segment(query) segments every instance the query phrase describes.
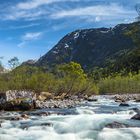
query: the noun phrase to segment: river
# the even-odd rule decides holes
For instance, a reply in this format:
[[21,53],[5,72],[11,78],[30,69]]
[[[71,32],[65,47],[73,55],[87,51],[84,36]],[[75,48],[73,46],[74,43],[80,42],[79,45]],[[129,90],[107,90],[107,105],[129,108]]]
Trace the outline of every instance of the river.
[[[29,119],[23,120],[12,121],[4,118],[15,116],[21,114],[18,112],[7,112],[1,113],[1,117],[0,119],[1,123],[0,132],[0,140],[140,140],[140,121],[129,119],[133,117],[136,113],[133,108],[140,108],[140,103],[136,103],[132,101],[127,102],[131,106],[127,107],[120,107],[119,104],[108,98],[100,96],[97,102],[84,102],[80,105],[74,108],[66,109],[51,109],[37,110],[33,112],[45,112],[49,111],[52,115],[47,116],[31,115]],[[113,122],[125,123],[130,127],[122,128],[107,128],[106,125]]]

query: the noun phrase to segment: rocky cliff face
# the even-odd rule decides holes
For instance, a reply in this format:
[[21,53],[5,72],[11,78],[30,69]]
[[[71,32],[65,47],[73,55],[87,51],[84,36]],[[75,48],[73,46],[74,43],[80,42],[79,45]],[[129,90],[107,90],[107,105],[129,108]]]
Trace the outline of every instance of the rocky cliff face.
[[81,64],[83,68],[87,69],[90,68],[97,66],[105,66],[106,62],[109,58],[116,57],[118,57],[121,52],[130,50],[136,47],[136,46],[133,40],[130,36],[129,36],[125,34],[135,26],[140,27],[140,22],[134,22],[136,23],[126,24],[122,24],[118,25],[113,28],[106,28],[90,29],[78,30],[71,33],[67,35],[59,41],[57,45],[52,48],[49,52],[39,59],[36,63],[36,65],[41,66],[52,66],[57,64],[66,63],[72,61],[77,62]]

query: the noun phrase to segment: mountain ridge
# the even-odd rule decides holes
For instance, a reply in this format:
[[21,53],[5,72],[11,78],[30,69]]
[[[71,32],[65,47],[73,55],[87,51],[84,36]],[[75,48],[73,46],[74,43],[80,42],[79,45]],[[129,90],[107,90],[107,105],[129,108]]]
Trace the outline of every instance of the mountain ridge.
[[119,24],[112,28],[103,28],[105,27],[99,28],[83,29],[74,31],[70,33],[65,36],[47,53],[39,59],[36,63],[37,66],[47,66],[52,67],[58,64],[69,63],[70,61],[74,61],[75,62],[80,63],[83,68],[86,69],[92,68],[97,66],[101,67],[105,67],[106,66],[106,62],[111,58],[118,57],[121,52],[125,51],[129,51],[137,47],[132,38],[126,34],[131,30],[132,30],[133,26],[139,27],[140,26],[140,22],[133,22],[135,23],[123,24]]

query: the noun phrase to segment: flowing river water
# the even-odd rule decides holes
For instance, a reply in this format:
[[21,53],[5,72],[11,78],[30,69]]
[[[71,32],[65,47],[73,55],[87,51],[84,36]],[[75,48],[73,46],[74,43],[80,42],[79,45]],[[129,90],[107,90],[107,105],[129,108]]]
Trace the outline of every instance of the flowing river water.
[[[50,110],[44,109],[43,111],[54,112],[49,116],[37,116],[32,114],[29,119],[25,120],[12,121],[7,119],[1,119],[0,136],[0,140],[140,140],[140,121],[136,120],[129,119],[136,114],[133,108],[140,108],[140,103],[136,103],[132,101],[128,102],[130,106],[128,107],[120,107],[119,103],[115,103],[113,100],[102,97],[98,97],[98,102],[85,102],[78,106],[74,108],[68,109],[54,109]],[[108,128],[105,126],[109,123],[115,122],[113,121],[127,124],[131,127],[125,128]],[[2,114],[3,118],[5,117],[18,115],[18,112],[9,112]],[[37,110],[38,112],[43,110]],[[58,114],[59,111],[59,116]]]

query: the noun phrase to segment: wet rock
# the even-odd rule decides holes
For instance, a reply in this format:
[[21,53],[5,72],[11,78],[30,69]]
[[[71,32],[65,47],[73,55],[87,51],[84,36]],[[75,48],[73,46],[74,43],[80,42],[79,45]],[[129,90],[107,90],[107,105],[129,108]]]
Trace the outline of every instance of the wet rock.
[[0,121],[0,128],[3,126],[1,124],[4,122],[1,120]]
[[120,103],[119,107],[120,106],[121,107],[129,107],[129,104],[128,104],[124,102],[125,103]]
[[27,114],[23,114],[20,116],[24,119],[29,119],[29,116]]
[[42,123],[41,126],[45,126],[52,127],[53,125],[53,124],[48,122],[46,123]]
[[90,102],[95,102],[99,100],[97,99],[93,96],[92,97],[88,97],[86,94],[84,97],[84,99]]
[[121,103],[126,101],[121,99],[116,99],[115,102]]
[[129,125],[117,122],[113,122],[108,124],[104,127],[111,128],[125,128],[129,127]]
[[6,111],[24,111],[33,109],[34,107],[32,103],[24,101],[25,100],[19,101],[20,100],[17,100],[13,101],[5,102],[4,104],[0,104],[0,108],[1,108]]
[[17,121],[22,120],[22,117],[18,116],[14,116],[16,117],[13,117],[9,120],[13,121]]
[[133,109],[136,113],[140,114],[140,109],[136,108],[132,108],[132,111]]
[[27,125],[23,125],[19,128],[26,130],[30,127]]
[[130,119],[136,120],[140,120],[140,114],[139,113],[135,115]]
[[50,114],[50,112],[34,112],[32,113],[31,114],[31,115],[38,116],[49,116]]
[[140,102],[140,99],[136,99],[135,102]]
[[90,102],[95,102],[99,100],[90,98],[86,100]]
[[23,115],[11,117],[10,120],[13,121],[17,121],[25,119],[29,119],[30,117],[26,114],[21,114]]

